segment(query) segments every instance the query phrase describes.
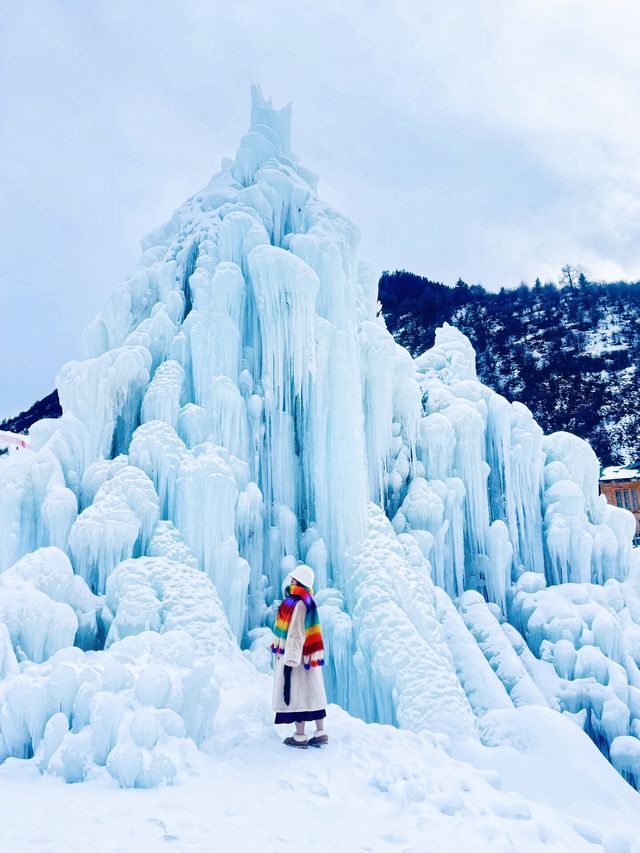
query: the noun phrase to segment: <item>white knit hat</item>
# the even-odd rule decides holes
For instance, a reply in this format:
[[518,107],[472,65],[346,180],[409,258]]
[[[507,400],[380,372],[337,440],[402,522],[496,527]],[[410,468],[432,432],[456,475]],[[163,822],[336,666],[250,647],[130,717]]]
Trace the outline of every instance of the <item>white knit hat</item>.
[[291,571],[292,578],[302,585],[309,589],[313,588],[314,580],[314,572],[310,567],[304,564],[300,564]]
[[286,599],[286,589],[291,585],[292,581],[292,576],[289,572],[285,577],[282,583],[281,587],[282,597]]

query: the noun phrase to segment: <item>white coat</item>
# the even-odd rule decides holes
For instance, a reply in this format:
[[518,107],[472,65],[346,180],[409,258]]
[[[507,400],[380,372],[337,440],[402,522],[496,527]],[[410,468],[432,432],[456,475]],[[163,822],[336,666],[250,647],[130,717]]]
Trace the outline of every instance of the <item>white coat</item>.
[[[307,671],[302,663],[302,654],[305,637],[306,606],[303,601],[298,601],[292,614],[287,635],[284,654],[273,655],[276,659],[274,677],[273,701],[272,705],[275,712],[316,711],[326,709],[327,702],[323,678],[323,666],[310,667]],[[284,665],[292,667],[290,690],[290,702],[287,706],[284,701]]]

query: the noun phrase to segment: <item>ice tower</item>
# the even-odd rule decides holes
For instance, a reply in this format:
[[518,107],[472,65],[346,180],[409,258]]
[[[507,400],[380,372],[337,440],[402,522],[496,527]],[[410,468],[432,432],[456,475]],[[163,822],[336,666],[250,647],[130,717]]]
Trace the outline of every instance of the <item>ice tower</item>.
[[65,365],[57,379],[63,418],[39,422],[31,431],[33,449],[0,464],[0,758],[35,755],[40,767],[74,781],[93,763],[106,765],[121,784],[153,785],[177,772],[161,745],[167,733],[201,743],[215,726],[215,708],[227,675],[216,660],[231,657],[248,677],[264,664],[267,627],[286,571],[300,560],[312,565],[329,652],[327,674],[331,698],[367,720],[476,737],[478,719],[491,709],[539,703],[571,715],[633,783],[640,777],[640,566],[632,550],[633,518],[597,495],[598,463],[588,444],[566,433],[545,437],[525,406],[508,401],[477,381],[474,352],[467,338],[449,326],[438,330],[434,348],[415,360],[393,340],[377,310],[377,274],[358,257],[359,233],[353,224],[318,198],[315,178],[291,152],[291,108],[276,111],[254,86],[250,127],[233,159],[144,242],[140,264],[85,331],[86,360]]

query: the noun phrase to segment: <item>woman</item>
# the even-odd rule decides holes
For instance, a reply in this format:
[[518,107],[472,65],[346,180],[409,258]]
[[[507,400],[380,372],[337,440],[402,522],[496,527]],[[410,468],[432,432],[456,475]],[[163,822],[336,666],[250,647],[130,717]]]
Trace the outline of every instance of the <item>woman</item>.
[[[314,577],[313,569],[305,565],[298,565],[284,588],[285,599],[279,608],[275,623],[272,650],[276,657],[274,678],[273,709],[276,713],[274,724],[295,723],[295,734],[285,739],[284,744],[291,747],[305,749],[309,746],[320,747],[328,744],[328,737],[324,730],[327,703],[323,680],[324,648],[317,608],[312,596]],[[314,721],[316,726],[315,734],[308,740],[305,731],[305,722]]]

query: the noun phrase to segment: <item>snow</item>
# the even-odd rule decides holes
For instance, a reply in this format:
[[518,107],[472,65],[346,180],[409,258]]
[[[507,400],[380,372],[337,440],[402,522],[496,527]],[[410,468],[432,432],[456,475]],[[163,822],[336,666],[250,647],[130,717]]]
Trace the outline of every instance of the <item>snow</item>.
[[640,563],[636,560],[623,584],[611,579],[605,585],[569,583],[546,588],[540,576],[523,575],[516,586],[510,614],[511,620],[526,639],[531,651],[543,659],[536,662],[541,666],[553,664],[558,680],[547,680],[548,687],[562,710],[574,714],[584,712],[583,726],[607,756],[616,739],[639,731],[635,721],[640,711],[637,691],[640,686],[639,653],[637,642],[638,630],[636,625]]
[[470,590],[462,594],[459,603],[459,609],[465,624],[476,640],[485,657],[503,685],[515,706],[532,704],[547,705],[544,697],[528,673],[501,629],[499,623],[482,597],[476,592]]
[[379,507],[371,504],[369,533],[362,548],[354,557],[354,575],[358,595],[352,612],[358,653],[356,666],[363,696],[365,718],[382,722],[394,722],[411,729],[428,728],[454,735],[470,734],[473,729],[473,714],[457,677],[441,631],[435,605],[435,599],[421,552],[416,547],[408,554]]
[[134,546],[139,537],[140,527],[137,517],[125,501],[115,494],[106,495],[99,501],[86,508],[74,524],[69,536],[69,549],[79,574],[91,587],[93,591],[103,595],[107,578],[116,565],[124,558],[133,554]]
[[[515,790],[528,799],[549,804],[574,818],[581,832],[597,844],[603,840],[602,827],[608,828],[612,836],[624,825],[631,827],[637,822],[637,794],[627,786],[621,785],[621,780],[610,765],[572,722],[544,707],[530,705],[516,709],[490,711],[480,722],[481,743],[468,741],[453,749],[453,754],[485,769],[492,769],[500,774],[504,790]],[[637,837],[635,837],[627,849],[637,849]],[[571,755],[571,761],[565,761],[566,755]]]
[[112,619],[107,640],[107,648],[112,642],[153,629],[159,631],[178,629],[189,633],[203,657],[207,658],[219,655],[231,660],[242,660],[238,646],[233,643],[231,631],[215,588],[205,574],[192,565],[178,562],[164,556],[124,560],[116,569],[109,579],[107,586],[106,603]]
[[[217,843],[232,851],[255,849],[274,851],[303,843],[311,851],[369,849],[378,851],[423,850],[426,838],[432,850],[459,850],[461,845],[477,850],[585,851],[637,850],[638,821],[634,793],[570,721],[558,728],[558,714],[520,716],[531,707],[494,717],[486,735],[499,745],[487,748],[468,740],[461,747],[479,767],[451,758],[436,737],[363,722],[334,706],[329,707],[330,747],[324,750],[283,751],[278,733],[268,725],[268,680],[256,691],[227,691],[218,711],[215,735],[203,752],[187,751],[189,772],[154,790],[120,788],[109,767],[96,766],[90,779],[81,785],[65,786],[54,777],[39,778],[34,764],[9,759],[0,768],[0,794],[3,840],[12,851],[75,849],[78,838],[91,837],[95,851],[152,850],[169,843],[181,850],[203,850]],[[148,745],[125,750],[115,747],[121,779],[140,773],[136,750],[146,754]],[[149,744],[158,732],[148,716],[141,716],[130,724],[138,739]],[[576,749],[576,765],[568,768],[560,759],[568,738]],[[307,831],[286,817],[290,812],[314,818]],[[503,743],[508,731],[510,741],[518,737],[518,749]],[[504,774],[504,781],[490,764],[492,760]],[[50,730],[53,747],[56,731]]]
[[148,421],[159,420],[165,421],[175,428],[180,411],[185,377],[183,368],[177,361],[169,360],[159,365],[145,393],[141,410],[141,419],[143,423]]
[[47,659],[59,649],[75,644],[84,649],[96,648],[103,630],[99,610],[102,604],[101,599],[93,594],[79,575],[75,575],[67,555],[55,546],[39,549],[25,556],[0,576],[0,620],[7,626],[14,648],[28,659],[37,662]]
[[[131,783],[140,788],[174,780],[177,766],[183,765],[189,753],[211,733],[218,700],[218,690],[212,679],[212,664],[195,656],[195,643],[185,632],[169,631],[161,636],[149,631],[113,644],[108,651],[92,652],[70,649],[58,651],[46,663],[29,666],[12,682],[1,685],[0,704],[2,757],[33,758],[40,771],[61,777],[67,782],[80,782],[105,765],[121,786],[125,788],[122,749],[112,756],[115,747],[122,746],[139,755],[141,768]],[[165,778],[152,778],[161,766],[165,768]]]
[[[81,824],[99,813],[128,821],[104,844],[148,847],[164,837],[198,849],[215,828],[238,844],[280,849],[296,825],[272,823],[284,795],[290,810],[314,806],[322,819],[315,849],[327,849],[329,831],[369,849],[423,849],[425,836],[445,849],[467,842],[473,849],[632,849],[617,832],[635,831],[640,731],[640,563],[632,547],[634,518],[598,495],[598,461],[587,443],[564,432],[545,437],[526,407],[508,401],[478,381],[471,342],[451,325],[438,330],[433,348],[414,361],[393,339],[377,314],[375,273],[359,258],[356,226],[317,198],[316,179],[291,153],[290,109],[277,111],[253,89],[251,126],[235,158],[145,240],[139,266],[111,297],[85,334],[86,360],[63,366],[57,379],[64,415],[33,427],[32,446],[0,462],[0,762],[0,791],[8,787],[16,823],[6,825],[14,849],[31,836],[59,850],[79,827],[60,820],[61,801],[73,802]],[[331,746],[325,753],[283,755],[268,712],[269,631],[285,578],[301,560],[313,567],[327,650],[326,683],[331,700]],[[577,757],[562,762],[561,816],[541,778],[561,762],[563,738]],[[31,823],[12,793],[26,789],[51,804]],[[63,794],[57,778],[85,784]]]
[[637,469],[631,466],[610,466],[603,468],[600,480],[602,481],[625,480],[640,479],[640,470]]
[[622,327],[612,315],[606,315],[600,318],[596,327],[586,331],[585,352],[593,356],[599,356],[621,350],[627,349],[628,345],[625,341],[619,342],[623,332]]

